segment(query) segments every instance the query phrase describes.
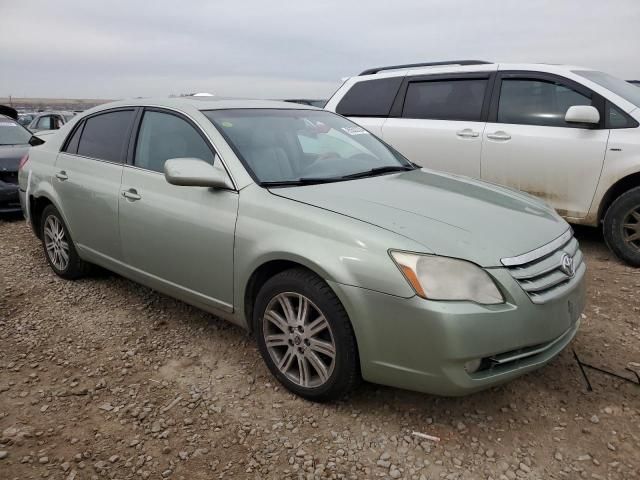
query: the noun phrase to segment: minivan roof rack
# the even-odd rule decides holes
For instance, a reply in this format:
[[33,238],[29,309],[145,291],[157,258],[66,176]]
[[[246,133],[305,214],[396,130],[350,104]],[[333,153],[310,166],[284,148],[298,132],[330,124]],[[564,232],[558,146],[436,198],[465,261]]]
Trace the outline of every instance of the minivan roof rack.
[[372,68],[364,71],[359,74],[361,76],[375,74],[382,71],[391,70],[430,66],[453,65],[474,65],[489,64],[493,62],[477,60],[452,60],[448,61],[431,62],[396,65]]

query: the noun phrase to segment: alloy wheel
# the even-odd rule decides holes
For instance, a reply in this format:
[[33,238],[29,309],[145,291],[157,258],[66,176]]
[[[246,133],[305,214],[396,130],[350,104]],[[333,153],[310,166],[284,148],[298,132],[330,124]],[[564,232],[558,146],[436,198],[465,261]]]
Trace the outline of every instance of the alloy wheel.
[[330,325],[322,311],[310,300],[302,294],[286,292],[277,295],[270,301],[263,316],[263,333],[266,346],[271,358],[280,372],[297,385],[307,388],[322,386],[330,378],[335,366],[336,346]]
[[640,205],[630,211],[624,218],[622,226],[623,230],[623,240],[631,247],[640,250]]
[[50,215],[45,219],[44,234],[44,240],[46,251],[50,261],[58,271],[63,272],[68,268],[70,256],[69,246],[62,223],[56,216]]

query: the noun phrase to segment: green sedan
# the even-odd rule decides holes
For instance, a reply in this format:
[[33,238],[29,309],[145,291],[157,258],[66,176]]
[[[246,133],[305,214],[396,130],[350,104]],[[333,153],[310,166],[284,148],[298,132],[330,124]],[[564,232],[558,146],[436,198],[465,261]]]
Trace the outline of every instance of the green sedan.
[[95,264],[226,319],[252,332],[268,368],[286,388],[308,399],[319,401],[337,398],[352,390],[360,380],[441,395],[463,395],[502,383],[546,364],[573,340],[585,302],[585,263],[569,225],[549,207],[528,195],[472,179],[418,168],[374,135],[339,115],[302,105],[266,101],[226,100],[209,97],[123,101],[102,105],[73,118],[21,161],[19,176],[21,205],[53,271],[65,279],[79,279]]

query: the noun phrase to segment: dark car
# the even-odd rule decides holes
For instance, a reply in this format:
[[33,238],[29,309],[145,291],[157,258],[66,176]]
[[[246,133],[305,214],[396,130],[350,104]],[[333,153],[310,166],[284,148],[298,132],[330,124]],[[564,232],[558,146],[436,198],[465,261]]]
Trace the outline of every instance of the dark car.
[[25,157],[30,147],[30,142],[32,135],[30,131],[25,128],[12,118],[4,115],[0,115],[0,214],[19,212],[21,211],[18,193],[18,170],[21,159]]

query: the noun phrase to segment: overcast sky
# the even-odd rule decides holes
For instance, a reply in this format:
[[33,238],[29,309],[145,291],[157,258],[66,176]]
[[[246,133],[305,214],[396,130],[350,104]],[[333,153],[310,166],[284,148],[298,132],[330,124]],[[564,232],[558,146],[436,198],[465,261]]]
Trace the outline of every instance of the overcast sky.
[[514,1],[475,0],[471,1],[397,0],[305,0],[289,1],[265,0],[161,0],[147,1],[125,0],[0,0],[0,96],[95,98],[117,98],[203,91],[221,95],[270,98],[293,97],[326,98],[337,88],[340,78],[358,73],[365,68],[387,64],[469,58],[508,62],[541,62],[578,64],[603,70],[626,79],[640,78],[640,0],[542,0]]

